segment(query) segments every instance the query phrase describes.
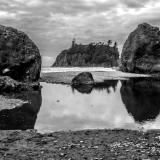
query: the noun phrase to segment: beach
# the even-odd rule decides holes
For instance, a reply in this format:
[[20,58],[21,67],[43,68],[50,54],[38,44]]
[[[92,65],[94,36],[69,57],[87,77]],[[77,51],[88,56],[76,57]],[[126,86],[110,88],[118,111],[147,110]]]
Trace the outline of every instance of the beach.
[[[69,160],[81,160],[85,159],[90,160],[122,159],[157,159],[160,155],[159,143],[160,141],[160,130],[150,130],[144,131],[140,129],[138,130],[116,129],[109,129],[89,129],[73,131],[72,130],[52,131],[45,132],[43,133],[33,129],[23,130],[6,130],[8,131],[0,130],[0,159],[25,159],[23,160],[31,159],[52,159],[58,160],[62,159]],[[82,71],[63,71],[65,70],[52,72],[48,69],[41,73],[41,81],[49,83],[70,84],[73,77]],[[93,74],[94,79],[98,82],[102,82],[107,79],[107,80],[112,79],[116,80],[118,79],[122,80],[127,79],[131,77],[146,77],[149,75],[140,75],[136,74],[124,73],[111,69],[107,71],[97,70],[93,72],[93,68],[92,71],[88,70]],[[17,104],[17,101],[14,102]],[[10,101],[10,99],[7,100]]]

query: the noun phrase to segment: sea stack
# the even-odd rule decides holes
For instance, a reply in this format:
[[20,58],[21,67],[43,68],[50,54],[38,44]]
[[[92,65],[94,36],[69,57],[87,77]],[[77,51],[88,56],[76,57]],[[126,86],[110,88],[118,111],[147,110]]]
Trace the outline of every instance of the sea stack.
[[150,26],[152,25],[145,23],[143,23],[139,25],[138,26],[128,37],[123,47],[121,58],[121,65],[120,69],[125,72],[142,73],[151,73],[160,72],[160,32],[158,27]]
[[118,49],[116,41],[113,46],[111,46],[112,42],[111,40],[108,40],[107,44],[99,42],[100,43],[91,43],[87,45],[79,44],[77,44],[75,39],[73,39],[72,44],[70,48],[61,52],[57,57],[55,62],[53,65],[53,67],[109,67],[118,66],[118,65],[119,54]]

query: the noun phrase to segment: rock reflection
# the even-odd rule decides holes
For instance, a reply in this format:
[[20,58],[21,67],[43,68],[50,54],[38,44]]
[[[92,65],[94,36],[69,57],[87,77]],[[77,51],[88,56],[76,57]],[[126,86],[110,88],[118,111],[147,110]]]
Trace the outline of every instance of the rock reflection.
[[114,93],[116,91],[116,87],[117,87],[118,80],[105,80],[104,82],[95,84],[96,85],[81,85],[72,87],[73,93],[75,88],[78,92],[86,94],[90,94],[93,90],[97,90],[101,91],[102,90],[106,90],[109,95],[111,93],[111,89],[113,89]]
[[74,94],[74,89],[75,89],[79,92],[85,94],[90,94],[92,91],[94,86],[92,85],[80,85],[76,86],[73,86],[75,87],[71,86],[73,91]]
[[34,127],[37,117],[42,101],[41,91],[34,91],[30,92],[27,92],[15,95],[14,96],[14,97],[19,98],[26,101],[27,99],[28,103],[24,103],[22,106],[18,106],[12,109],[4,109],[0,111],[0,129],[3,130],[19,130],[34,129]]
[[134,117],[135,121],[142,123],[146,121],[153,120],[157,117],[160,112],[160,97],[159,99],[160,93],[160,83],[158,80],[154,80],[150,79],[151,80],[143,79],[131,79],[127,81],[122,81],[122,86],[120,91],[122,100],[125,105],[128,112],[130,114]]

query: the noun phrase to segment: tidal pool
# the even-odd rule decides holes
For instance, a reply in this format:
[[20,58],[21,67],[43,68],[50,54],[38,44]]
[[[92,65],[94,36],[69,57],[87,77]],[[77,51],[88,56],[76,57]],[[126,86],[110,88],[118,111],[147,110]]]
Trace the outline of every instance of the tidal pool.
[[158,81],[154,81],[139,79],[133,79],[126,81],[121,81],[113,80],[105,81],[104,84],[96,86],[84,86],[74,89],[69,86],[65,85],[57,84],[41,83],[43,87],[42,90],[42,103],[34,128],[41,132],[53,131],[68,130],[96,129],[113,129],[117,128],[130,129],[142,129],[146,130],[151,129],[160,129],[160,118],[159,114],[160,110],[160,84]]
[[123,81],[113,80],[107,80],[103,83],[98,85],[92,86],[82,86],[74,88],[68,85],[44,83],[40,83],[43,87],[41,91],[19,93],[15,98],[21,99],[27,101],[22,106],[18,106],[14,108],[10,109],[0,109],[0,129],[3,130],[18,129],[22,130],[31,129],[36,129],[40,132],[65,131],[72,130],[95,129],[113,129],[117,128],[126,129],[137,129],[141,130],[156,129],[160,129],[160,84],[159,80],[146,79],[138,78]]

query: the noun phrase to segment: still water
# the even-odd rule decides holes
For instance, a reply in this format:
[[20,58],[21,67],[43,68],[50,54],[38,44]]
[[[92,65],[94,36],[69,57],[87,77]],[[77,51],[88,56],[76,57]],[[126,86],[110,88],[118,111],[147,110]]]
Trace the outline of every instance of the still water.
[[36,121],[35,128],[41,131],[48,131],[69,130],[92,129],[114,128],[135,129],[155,129],[160,128],[160,118],[159,114],[160,110],[160,83],[157,81],[141,80],[134,79],[127,81],[105,81],[105,83],[101,85],[93,87],[92,86],[88,87],[85,86],[74,89],[69,86],[63,85],[52,84],[42,83],[43,87],[42,92],[42,104]]
[[30,102],[23,105],[23,106],[8,110],[0,110],[0,129],[30,129],[34,128],[41,132],[68,130],[95,129],[112,129],[116,128],[131,129],[160,129],[160,82],[142,79],[131,79],[127,81],[110,80],[106,81],[102,85],[93,86],[85,86],[79,87],[74,89],[70,86],[58,84],[40,83],[43,87],[41,91],[37,92],[31,92],[25,93],[25,99]]

